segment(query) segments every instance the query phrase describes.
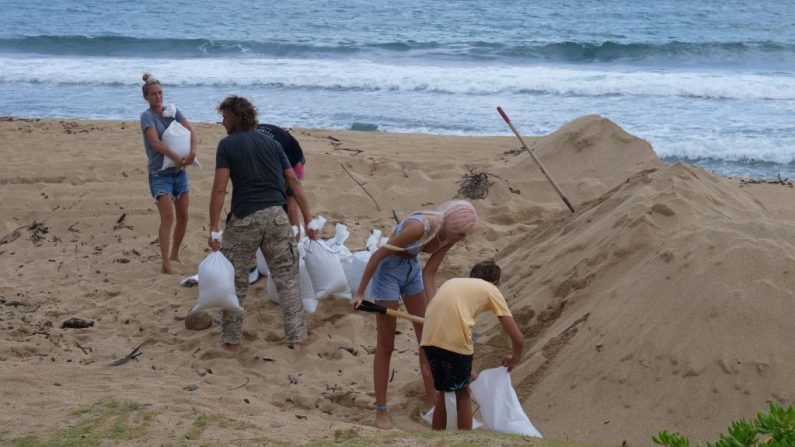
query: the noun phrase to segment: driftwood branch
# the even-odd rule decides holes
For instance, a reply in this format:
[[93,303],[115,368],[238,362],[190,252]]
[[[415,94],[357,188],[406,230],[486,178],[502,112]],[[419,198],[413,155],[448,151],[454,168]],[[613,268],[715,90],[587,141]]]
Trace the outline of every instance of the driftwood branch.
[[48,228],[43,224],[45,223],[35,220],[30,225],[23,225],[17,228],[5,236],[0,241],[0,245],[10,243],[21,236],[20,230],[27,229],[31,231],[31,240],[35,243],[43,239],[42,235],[48,233]]
[[228,388],[229,391],[234,390],[241,388],[245,386],[249,383],[250,379],[247,377],[246,376],[246,381],[242,384],[236,387],[230,388]]
[[362,183],[357,180],[344,165],[343,163],[340,163],[340,165],[347,174],[357,183],[372,200],[374,203],[378,211],[381,211],[381,209],[375,198],[369,193]]
[[17,239],[20,235],[19,229],[20,230],[29,226],[27,225],[23,225],[14,230],[10,233],[5,236],[1,239],[0,240],[0,245],[1,245],[12,242]]
[[135,359],[143,353],[141,349],[147,342],[145,341],[136,347],[127,355],[106,365],[106,367],[113,367],[122,365],[126,363],[131,360]]
[[76,342],[76,346],[84,352],[84,354],[88,355],[89,353],[87,349],[78,342]]

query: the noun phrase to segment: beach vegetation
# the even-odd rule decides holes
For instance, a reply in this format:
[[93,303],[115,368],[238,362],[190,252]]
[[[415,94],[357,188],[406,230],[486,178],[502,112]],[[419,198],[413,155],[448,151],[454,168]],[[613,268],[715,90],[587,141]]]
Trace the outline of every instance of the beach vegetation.
[[192,427],[186,436],[187,439],[195,440],[200,437],[207,427],[212,426],[216,426],[223,429],[243,430],[254,427],[252,424],[218,415],[206,415],[202,414],[194,418],[192,423]]
[[146,405],[136,403],[112,401],[101,405],[80,408],[72,412],[72,416],[78,419],[75,424],[63,429],[44,435],[30,435],[11,440],[11,445],[18,447],[88,447],[102,445],[106,440],[123,441],[142,439],[147,435],[149,424],[154,420],[156,413],[147,409]]
[[[775,447],[795,447],[795,409],[791,406],[785,409],[777,404],[770,403],[769,411],[759,411],[755,419],[750,420],[740,419],[731,423],[726,434],[719,434],[719,439],[715,442],[706,442],[705,447],[754,447],[758,446]],[[691,447],[691,440],[687,437],[678,433],[673,433],[663,430],[652,438],[653,442],[659,445],[670,447]],[[701,442],[693,447],[702,447]]]
[[501,433],[483,430],[463,431],[440,431],[396,432],[373,435],[361,434],[356,429],[336,430],[334,439],[310,442],[303,447],[363,447],[375,445],[391,445],[402,446],[406,445],[430,447],[463,447],[486,446],[519,446],[542,447],[589,447],[585,445],[512,434]]

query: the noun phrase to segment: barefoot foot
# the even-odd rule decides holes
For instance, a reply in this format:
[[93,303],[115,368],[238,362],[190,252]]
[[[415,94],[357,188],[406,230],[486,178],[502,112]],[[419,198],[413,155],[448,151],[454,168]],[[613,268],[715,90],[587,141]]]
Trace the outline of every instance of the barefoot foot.
[[222,343],[222,348],[229,352],[239,353],[242,349],[242,344],[241,344]]
[[389,415],[388,411],[376,411],[376,427],[380,429],[387,430],[394,428],[394,426]]

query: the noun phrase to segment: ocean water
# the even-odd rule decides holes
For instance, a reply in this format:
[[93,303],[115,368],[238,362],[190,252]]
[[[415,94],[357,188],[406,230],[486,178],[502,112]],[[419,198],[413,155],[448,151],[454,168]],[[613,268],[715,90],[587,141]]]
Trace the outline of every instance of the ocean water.
[[3,0],[0,18],[0,115],[48,118],[136,119],[147,106],[140,93],[142,71],[151,72],[163,82],[167,102],[176,104],[193,122],[219,122],[214,106],[229,93],[253,98],[264,120],[286,126],[346,129],[360,122],[384,131],[469,135],[511,135],[495,109],[501,104],[524,135],[547,135],[578,116],[599,113],[652,144],[659,156],[668,161],[684,160],[726,175],[795,178],[795,4],[786,1],[692,0],[627,1],[623,0],[466,0],[443,2],[412,0],[295,0],[288,2],[221,2],[204,0],[163,2],[74,0]]

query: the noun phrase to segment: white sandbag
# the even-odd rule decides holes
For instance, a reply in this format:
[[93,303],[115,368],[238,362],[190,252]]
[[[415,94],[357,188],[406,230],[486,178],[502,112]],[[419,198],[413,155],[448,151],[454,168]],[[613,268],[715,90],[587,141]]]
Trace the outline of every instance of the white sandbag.
[[[299,259],[299,283],[300,295],[303,302],[305,311],[313,313],[317,307],[314,289],[303,259]],[[278,304],[282,304],[274,282],[272,276],[268,276],[266,289],[269,298],[274,302]]]
[[479,410],[484,424],[488,429],[499,432],[518,434],[542,438],[541,434],[533,425],[525,413],[511,383],[510,376],[506,367],[499,367],[482,371],[477,378],[470,386],[473,398],[480,406]]
[[208,308],[218,308],[230,310],[242,310],[235,292],[235,272],[234,267],[230,261],[219,251],[214,251],[207,256],[200,264],[198,268],[199,295],[198,300],[192,311]]
[[302,300],[310,300],[315,299],[316,293],[304,259],[305,255],[303,248],[299,247],[297,251],[299,255],[299,285]]
[[260,248],[258,248],[256,254],[256,259],[257,269],[262,276],[268,276],[270,273],[266,261],[262,252]]
[[324,299],[336,293],[342,293],[348,291],[348,282],[346,278],[345,273],[338,257],[331,252],[323,241],[310,241],[303,246],[306,253],[304,260],[312,282],[316,299]]
[[250,286],[251,285],[258,281],[260,276],[259,273],[258,269],[256,267],[252,267],[249,271],[249,278],[248,282]]
[[313,298],[311,299],[304,299],[302,300],[303,306],[305,312],[310,314],[315,312],[318,306],[319,301]]
[[[193,287],[199,284],[199,274],[194,275],[184,279],[180,282],[180,286],[185,287]],[[249,285],[251,285],[258,281],[260,277],[260,275],[256,268],[252,268],[249,272]]]
[[[348,288],[348,284],[341,263],[335,254],[331,252],[326,243],[320,240],[311,240],[307,239],[299,244],[305,252],[304,260],[314,289],[316,299],[323,299],[327,298],[333,294],[346,292]],[[320,231],[326,221],[321,215],[310,222],[309,228]]]
[[[370,257],[382,244],[381,230],[375,229],[368,238],[365,243],[366,250],[355,252],[346,257],[339,257],[348,283],[349,289],[349,293],[340,293],[338,296],[350,299],[357,291],[365,268]],[[365,300],[373,301],[370,291],[372,287],[372,281],[368,286],[365,292]]]
[[[447,421],[446,429],[451,430],[458,430],[457,418],[456,397],[454,392],[447,392],[445,395],[445,406]],[[435,407],[421,417],[429,424],[432,424]],[[484,425],[478,421],[473,416],[472,423],[472,429],[476,429]]]
[[188,277],[184,279],[180,282],[180,286],[185,287],[193,287],[197,285],[198,285],[198,274],[195,274],[195,275]]
[[[347,281],[350,293],[346,295],[343,293],[337,295],[342,297],[351,298],[351,294],[355,294],[361,282],[364,270],[372,254],[372,252],[366,250],[352,253],[351,255],[340,259],[341,264]],[[370,297],[371,283],[369,283],[365,293],[365,299]]]
[[[365,246],[367,251],[373,252],[379,248],[384,243],[381,243],[382,237],[382,231],[378,229],[374,229],[373,231],[366,241]],[[387,237],[383,239],[388,239]]]
[[339,258],[343,258],[351,255],[351,251],[344,244],[350,235],[346,225],[338,223],[335,228],[336,228],[335,237],[324,241],[329,250]]
[[[175,119],[164,132],[161,137],[161,141],[168,146],[175,155],[180,158],[186,158],[190,153],[190,142],[191,134],[189,130],[183,126]],[[176,166],[173,160],[165,155],[161,170]]]

